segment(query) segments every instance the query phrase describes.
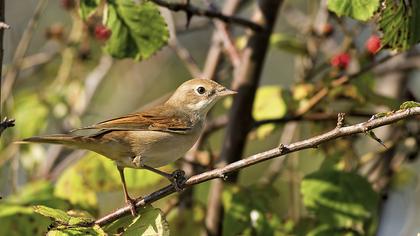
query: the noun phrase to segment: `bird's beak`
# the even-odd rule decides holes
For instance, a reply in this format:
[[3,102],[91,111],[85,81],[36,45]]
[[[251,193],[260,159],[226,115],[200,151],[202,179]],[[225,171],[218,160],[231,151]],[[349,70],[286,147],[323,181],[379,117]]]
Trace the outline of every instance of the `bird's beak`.
[[236,93],[238,92],[230,90],[224,87],[222,87],[218,89],[217,88],[216,93],[218,97],[222,97],[226,96],[238,94]]

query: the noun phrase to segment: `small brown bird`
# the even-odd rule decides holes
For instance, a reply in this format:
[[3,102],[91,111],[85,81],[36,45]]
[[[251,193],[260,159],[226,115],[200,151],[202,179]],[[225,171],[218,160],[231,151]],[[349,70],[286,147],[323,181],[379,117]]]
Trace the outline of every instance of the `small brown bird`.
[[183,83],[166,102],[147,110],[104,121],[94,125],[78,129],[74,131],[90,129],[97,130],[93,135],[77,135],[62,134],[28,138],[21,141],[24,143],[28,142],[60,144],[75,148],[91,150],[115,161],[122,181],[126,203],[130,206],[132,214],[136,214],[133,200],[129,195],[127,191],[124,174],[124,167],[147,169],[165,177],[172,182],[177,191],[181,190],[186,180],[183,170],[176,170],[171,174],[163,172],[157,169],[178,159],[183,155],[194,145],[203,129],[205,118],[211,107],[222,97],[236,93],[211,80],[203,79],[193,79]]

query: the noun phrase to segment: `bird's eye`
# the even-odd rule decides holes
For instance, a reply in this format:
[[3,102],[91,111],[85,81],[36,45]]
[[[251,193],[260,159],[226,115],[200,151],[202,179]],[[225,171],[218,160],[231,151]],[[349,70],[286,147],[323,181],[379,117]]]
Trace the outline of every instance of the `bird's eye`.
[[204,94],[206,91],[206,89],[202,86],[200,86],[196,88],[197,93],[200,94]]

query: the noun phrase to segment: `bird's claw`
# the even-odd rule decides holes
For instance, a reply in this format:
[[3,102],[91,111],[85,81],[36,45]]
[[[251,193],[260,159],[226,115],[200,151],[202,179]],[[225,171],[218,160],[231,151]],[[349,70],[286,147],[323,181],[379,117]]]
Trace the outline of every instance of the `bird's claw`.
[[130,198],[126,199],[126,204],[130,207],[130,211],[133,217],[136,217],[137,215],[135,203],[136,203],[134,199]]
[[174,186],[175,190],[178,192],[183,190],[184,184],[185,184],[187,180],[185,176],[185,172],[182,170],[175,170],[171,175],[171,181]]

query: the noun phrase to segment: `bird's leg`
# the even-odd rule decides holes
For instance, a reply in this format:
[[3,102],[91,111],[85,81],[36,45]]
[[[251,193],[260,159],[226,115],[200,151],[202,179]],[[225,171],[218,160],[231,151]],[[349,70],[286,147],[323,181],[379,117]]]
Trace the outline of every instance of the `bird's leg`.
[[134,217],[135,216],[137,215],[136,210],[135,204],[135,200],[130,197],[128,193],[128,191],[126,185],[124,173],[124,167],[117,166],[121,179],[123,186],[124,193],[126,202],[130,208],[131,213]]
[[185,172],[182,170],[176,170],[172,173],[170,174],[159,170],[152,167],[146,165],[142,165],[142,168],[149,170],[162,176],[166,178],[173,184],[175,188],[178,192],[182,190],[184,185],[186,181]]

